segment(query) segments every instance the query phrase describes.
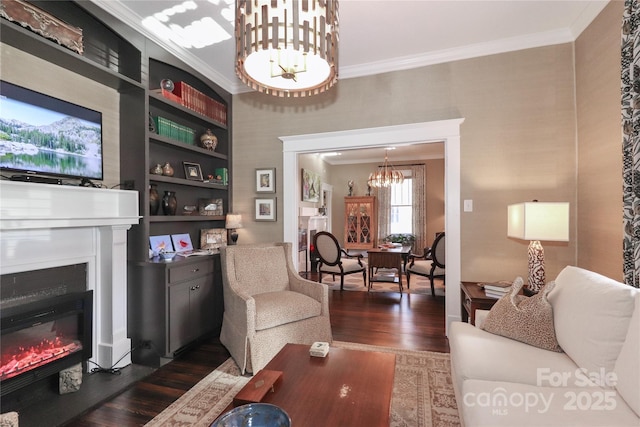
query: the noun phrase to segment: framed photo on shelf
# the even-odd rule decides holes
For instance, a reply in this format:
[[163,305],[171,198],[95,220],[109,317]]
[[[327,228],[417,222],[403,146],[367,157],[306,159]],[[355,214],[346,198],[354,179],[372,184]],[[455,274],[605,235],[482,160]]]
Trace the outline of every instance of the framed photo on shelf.
[[200,164],[188,162],[183,162],[185,174],[185,178],[188,180],[203,181],[203,177],[201,168]]
[[223,216],[223,200],[219,198],[217,199],[202,199],[198,199],[198,206],[199,214],[203,216]]
[[200,249],[218,249],[221,247],[226,246],[227,242],[227,229],[201,229],[200,242]]
[[176,234],[171,236],[172,241],[176,252],[181,253],[179,252],[193,251],[193,247],[190,236],[189,234]]
[[149,236],[150,248],[155,256],[161,251],[169,252],[173,252],[174,250],[171,239],[169,235],[160,235],[156,236]]
[[256,192],[261,193],[275,193],[275,168],[261,168],[256,170]]
[[276,221],[276,198],[275,197],[271,198],[255,198],[255,221]]

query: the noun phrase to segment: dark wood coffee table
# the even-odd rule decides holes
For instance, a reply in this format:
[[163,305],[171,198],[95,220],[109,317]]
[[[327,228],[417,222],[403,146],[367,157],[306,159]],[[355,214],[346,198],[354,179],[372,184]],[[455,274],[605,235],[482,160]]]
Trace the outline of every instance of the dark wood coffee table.
[[309,345],[288,344],[266,365],[265,369],[284,372],[282,380],[273,393],[267,393],[262,402],[277,405],[286,411],[291,418],[293,426],[317,427],[336,426],[374,426],[389,427],[390,408],[395,368],[395,355],[386,353],[350,350],[331,347],[329,354],[325,358],[311,357],[309,353]]

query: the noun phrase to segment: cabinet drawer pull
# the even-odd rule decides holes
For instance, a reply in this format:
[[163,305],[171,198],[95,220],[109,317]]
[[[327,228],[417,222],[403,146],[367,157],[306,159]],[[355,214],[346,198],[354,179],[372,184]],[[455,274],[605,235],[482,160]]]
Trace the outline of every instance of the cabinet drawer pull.
[[191,271],[194,273],[199,272],[200,269],[198,268],[196,268]]

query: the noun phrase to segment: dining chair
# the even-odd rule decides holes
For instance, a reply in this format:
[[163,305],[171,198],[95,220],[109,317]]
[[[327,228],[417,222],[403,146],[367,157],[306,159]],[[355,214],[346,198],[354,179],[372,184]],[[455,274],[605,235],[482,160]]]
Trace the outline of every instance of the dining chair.
[[363,276],[363,283],[366,287],[366,274],[367,266],[363,259],[363,254],[352,255],[342,248],[340,246],[338,241],[334,235],[326,231],[322,231],[315,234],[313,240],[314,247],[320,261],[318,265],[319,281],[322,282],[322,274],[327,273],[332,274],[335,281],[335,275],[340,275],[340,290],[343,290],[344,284],[344,276],[350,274],[362,272]]
[[409,264],[406,269],[407,283],[407,287],[410,288],[410,278],[413,273],[425,277],[429,277],[432,296],[435,296],[434,278],[440,278],[445,279],[445,250],[446,246],[445,233],[440,231],[436,236],[432,245],[430,248],[426,248],[422,256],[414,254],[409,255]]

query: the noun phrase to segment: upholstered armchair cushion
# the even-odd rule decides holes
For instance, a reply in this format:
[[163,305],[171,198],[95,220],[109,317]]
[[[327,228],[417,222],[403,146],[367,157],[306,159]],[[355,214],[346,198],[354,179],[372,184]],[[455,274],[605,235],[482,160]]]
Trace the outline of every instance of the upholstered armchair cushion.
[[[363,267],[364,267],[366,271],[366,263],[357,259],[342,258],[342,266],[345,274],[362,271]],[[320,269],[324,272],[340,274],[341,272],[339,265],[329,265],[323,264]]]
[[[432,262],[431,260],[424,260],[420,261],[416,260],[411,264],[406,267],[410,272],[415,273],[420,275],[429,276],[431,270]],[[441,268],[436,267],[434,275],[439,275],[444,274],[445,270]]]
[[300,293],[288,291],[283,291],[279,292],[270,292],[254,295],[256,313],[255,322],[255,330],[258,331],[271,328],[280,325],[310,318],[321,315],[322,311],[321,304],[312,298]]

